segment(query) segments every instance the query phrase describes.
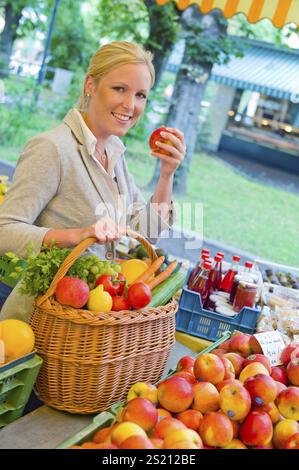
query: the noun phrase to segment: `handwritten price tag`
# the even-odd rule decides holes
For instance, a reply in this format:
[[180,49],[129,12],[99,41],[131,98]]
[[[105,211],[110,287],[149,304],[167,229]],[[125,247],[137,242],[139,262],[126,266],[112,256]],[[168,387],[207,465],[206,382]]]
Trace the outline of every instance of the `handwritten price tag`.
[[278,331],[270,331],[268,332],[258,333],[254,335],[260,345],[262,349],[263,353],[270,361],[271,366],[274,366],[282,364],[280,360],[280,355],[282,351],[285,347],[284,341],[283,341],[282,337]]

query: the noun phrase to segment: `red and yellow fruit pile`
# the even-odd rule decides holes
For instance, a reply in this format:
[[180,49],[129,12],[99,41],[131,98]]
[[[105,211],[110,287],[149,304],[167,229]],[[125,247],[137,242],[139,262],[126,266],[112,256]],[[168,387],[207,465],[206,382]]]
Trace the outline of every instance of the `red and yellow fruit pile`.
[[90,441],[74,448],[147,449],[212,449],[216,448],[229,449],[299,449],[299,365],[296,358],[299,354],[299,344],[291,344],[284,349],[281,356],[282,366],[272,368],[269,361],[261,352],[260,347],[254,336],[236,332],[231,339],[222,344],[220,349],[215,350],[211,353],[204,353],[196,358],[185,356],[178,362],[176,372],[155,386],[144,382],[135,383],[129,391],[126,404],[120,412],[118,422],[97,432]]
[[173,261],[162,273],[155,274],[164,262],[164,256],[160,256],[153,262],[148,264],[142,260],[136,259],[131,259],[121,263],[121,272],[114,274],[102,274],[97,277],[94,288],[90,290],[88,283],[81,279],[74,277],[67,276],[61,279],[58,283],[55,292],[55,298],[61,304],[80,309],[86,306],[87,310],[104,312],[117,311],[143,308],[149,304],[152,298],[152,290],[159,285],[165,280],[169,278],[178,265],[177,261]]
[[23,356],[30,353],[34,348],[34,334],[30,326],[26,323],[22,321],[13,319],[9,319],[0,321],[0,365],[10,362]]

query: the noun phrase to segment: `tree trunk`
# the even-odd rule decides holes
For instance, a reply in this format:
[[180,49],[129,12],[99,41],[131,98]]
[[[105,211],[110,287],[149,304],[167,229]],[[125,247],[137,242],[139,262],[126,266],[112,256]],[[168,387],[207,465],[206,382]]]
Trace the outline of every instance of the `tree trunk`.
[[[178,194],[185,195],[187,187],[187,178],[191,161],[194,153],[198,132],[200,107],[204,91],[210,75],[212,67],[211,62],[205,62],[203,58],[199,56],[196,60],[190,60],[190,55],[187,47],[191,47],[187,38],[185,46],[185,51],[182,64],[177,75],[168,115],[166,122],[166,126],[178,128],[184,132],[187,150],[184,162],[176,171],[174,179],[174,191]],[[183,31],[190,32],[194,27],[194,34],[198,34],[198,22],[200,22],[206,37],[216,38],[224,26],[219,24],[219,17],[223,16],[217,11],[207,15],[202,15],[196,6],[187,8],[182,17],[182,25]],[[153,189],[159,176],[161,162],[157,161],[152,179],[147,187]],[[196,77],[196,70],[200,71]]]
[[4,14],[5,26],[3,31],[0,37],[0,75],[5,76],[8,74],[8,70],[10,58],[12,54],[13,44],[16,38],[16,33],[20,20],[22,16],[22,12],[24,5],[21,0],[17,6],[17,7],[11,2],[6,3],[4,7]]

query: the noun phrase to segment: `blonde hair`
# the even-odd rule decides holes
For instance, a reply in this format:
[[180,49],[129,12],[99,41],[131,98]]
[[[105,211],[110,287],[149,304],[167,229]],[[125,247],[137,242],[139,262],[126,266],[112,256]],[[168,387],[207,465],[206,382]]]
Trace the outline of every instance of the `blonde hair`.
[[135,43],[114,41],[99,48],[91,58],[88,70],[77,106],[80,111],[84,111],[87,109],[89,98],[85,91],[86,77],[90,75],[97,84],[107,73],[120,66],[128,64],[144,64],[147,66],[151,76],[151,87],[153,86],[155,79],[155,71],[152,62],[153,56],[151,52],[145,50],[139,45]]

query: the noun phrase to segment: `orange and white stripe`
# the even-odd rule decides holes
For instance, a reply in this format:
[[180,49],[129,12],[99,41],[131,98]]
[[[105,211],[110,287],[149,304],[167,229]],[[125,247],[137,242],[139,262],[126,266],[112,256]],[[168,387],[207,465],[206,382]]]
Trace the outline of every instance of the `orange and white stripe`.
[[220,9],[226,18],[229,18],[238,13],[244,13],[250,23],[255,23],[260,20],[266,18],[270,19],[276,27],[281,27],[289,23],[296,23],[299,27],[299,0],[155,0],[158,4],[163,5],[171,1],[175,1],[179,9],[183,10],[191,5],[196,4],[198,5],[202,13],[208,13],[214,9]]

